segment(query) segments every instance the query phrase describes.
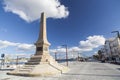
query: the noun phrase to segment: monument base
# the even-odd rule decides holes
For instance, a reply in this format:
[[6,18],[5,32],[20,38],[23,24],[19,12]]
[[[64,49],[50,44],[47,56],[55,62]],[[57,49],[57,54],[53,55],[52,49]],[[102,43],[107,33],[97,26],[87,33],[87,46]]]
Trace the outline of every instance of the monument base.
[[48,60],[46,62],[44,57],[43,60],[41,56],[34,56],[32,57],[31,57],[29,61],[26,63],[25,64],[23,67],[17,68],[13,71],[6,73],[9,75],[25,76],[47,76],[54,75],[58,74],[65,73],[69,70],[69,68],[59,64],[50,56],[48,57],[50,58],[47,57]]

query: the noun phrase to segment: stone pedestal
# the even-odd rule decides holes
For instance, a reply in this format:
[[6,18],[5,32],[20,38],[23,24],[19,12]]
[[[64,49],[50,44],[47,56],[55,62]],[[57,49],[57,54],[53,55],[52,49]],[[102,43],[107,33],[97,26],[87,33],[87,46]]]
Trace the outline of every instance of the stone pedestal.
[[6,74],[12,75],[27,76],[47,76],[54,75],[58,74],[65,73],[69,70],[68,68],[57,63],[52,57],[53,56],[47,55],[44,55],[40,56],[32,56],[28,62],[26,63],[25,64],[23,67],[15,69],[15,70],[8,73]]

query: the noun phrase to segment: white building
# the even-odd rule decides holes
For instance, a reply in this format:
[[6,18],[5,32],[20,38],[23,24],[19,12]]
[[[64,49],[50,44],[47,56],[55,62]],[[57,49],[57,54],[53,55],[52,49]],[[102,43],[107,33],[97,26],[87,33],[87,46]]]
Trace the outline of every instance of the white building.
[[109,60],[112,60],[113,58],[117,61],[120,61],[120,40],[117,36],[116,38],[112,38],[105,41],[104,50],[105,48],[105,53],[104,54],[105,58],[109,58]]
[[105,49],[105,56],[107,59],[108,57],[110,61],[112,57],[112,55],[113,53],[111,49],[112,49],[112,48],[111,44],[114,39],[112,38],[107,40],[106,39],[104,47]]

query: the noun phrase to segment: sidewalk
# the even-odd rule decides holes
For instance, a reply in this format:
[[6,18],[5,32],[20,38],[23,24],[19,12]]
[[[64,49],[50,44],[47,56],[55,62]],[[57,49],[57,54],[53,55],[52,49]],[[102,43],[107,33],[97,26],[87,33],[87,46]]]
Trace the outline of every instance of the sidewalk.
[[[6,72],[9,72],[7,71],[0,71],[0,80],[120,80],[120,66],[118,65],[111,64],[107,63],[93,62],[69,62],[69,67],[71,70],[67,73],[66,73],[59,75],[52,76],[46,77],[24,77],[18,76],[6,75]],[[60,64],[66,65],[66,63],[62,63]]]

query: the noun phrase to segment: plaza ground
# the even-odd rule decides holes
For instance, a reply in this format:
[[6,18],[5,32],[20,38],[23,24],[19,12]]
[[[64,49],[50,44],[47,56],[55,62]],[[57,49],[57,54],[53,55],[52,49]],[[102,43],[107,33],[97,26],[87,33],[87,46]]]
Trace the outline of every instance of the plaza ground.
[[[6,72],[9,72],[7,71],[0,71],[0,80],[120,80],[120,65],[117,65],[108,63],[92,62],[79,62],[75,61],[73,62],[69,62],[69,66],[70,70],[68,73],[66,73],[59,75],[52,76],[46,77],[26,77],[18,76],[6,75]],[[60,63],[64,65],[66,64],[64,63]]]

